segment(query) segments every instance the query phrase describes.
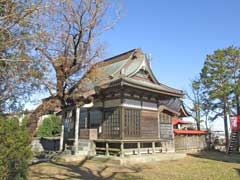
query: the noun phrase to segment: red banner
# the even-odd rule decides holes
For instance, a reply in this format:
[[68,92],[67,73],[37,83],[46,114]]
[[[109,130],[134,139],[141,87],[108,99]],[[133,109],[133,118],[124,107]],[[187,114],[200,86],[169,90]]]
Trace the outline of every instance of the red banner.
[[237,132],[236,131],[240,132],[240,116],[233,116],[235,117],[231,117],[231,128],[233,132]]

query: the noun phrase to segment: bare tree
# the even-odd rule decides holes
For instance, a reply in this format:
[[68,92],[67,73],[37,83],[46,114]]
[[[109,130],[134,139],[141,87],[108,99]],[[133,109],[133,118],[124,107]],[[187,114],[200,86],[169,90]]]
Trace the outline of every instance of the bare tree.
[[55,77],[55,80],[48,80],[44,81],[48,88],[51,98],[46,99],[43,104],[40,105],[33,114],[31,118],[31,122],[29,125],[30,129],[35,130],[38,117],[48,111],[52,111],[56,108],[64,108],[67,104],[67,99],[73,99],[68,93],[68,89],[72,87],[80,79],[82,74],[88,70],[91,66],[101,55],[104,49],[103,44],[99,42],[99,36],[103,33],[112,28],[116,24],[120,17],[119,5],[117,1],[99,0],[81,0],[77,1],[73,0],[66,0],[56,4],[43,16],[40,17],[39,22],[41,25],[41,32],[35,41],[36,52],[41,59],[41,61],[45,61],[45,64],[49,64],[49,69]]
[[[208,97],[204,90],[204,87],[200,79],[198,78],[193,79],[191,82],[190,90],[192,91],[186,93],[188,99],[191,103],[191,107],[189,107],[189,108],[194,119],[196,123],[197,129],[200,130],[201,128],[201,122],[205,121],[205,126],[207,130],[209,128],[208,124],[209,118],[209,116],[211,109],[212,104],[208,101]],[[204,119],[206,120],[203,120]]]
[[30,93],[39,89],[39,84],[36,79],[41,79],[44,67],[41,65],[34,59],[31,48],[32,48],[32,40],[33,40],[37,30],[37,24],[33,20],[34,17],[38,15],[40,11],[44,9],[47,6],[40,0],[0,0],[0,113],[15,110],[21,107],[21,104],[29,97]]
[[191,91],[190,93],[186,93],[188,98],[190,101],[192,105],[192,109],[191,107],[190,109],[192,113],[192,116],[194,119],[196,123],[197,129],[200,130],[201,126],[200,127],[201,121],[202,107],[202,103],[200,87],[200,82],[197,80],[193,80],[191,83]]

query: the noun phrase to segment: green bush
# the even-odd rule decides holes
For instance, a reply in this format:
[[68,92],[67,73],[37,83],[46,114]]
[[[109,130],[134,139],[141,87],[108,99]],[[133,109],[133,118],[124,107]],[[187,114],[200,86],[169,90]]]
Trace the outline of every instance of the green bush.
[[20,126],[18,120],[13,118],[9,119],[3,118],[0,117],[0,179],[3,180],[22,180],[27,179],[27,175],[28,165],[31,159],[32,155],[30,143],[30,139],[31,139],[26,128],[24,125]]
[[39,127],[38,132],[38,136],[41,137],[53,137],[59,135],[61,131],[61,119],[55,115],[50,115],[50,116],[44,119],[42,125]]

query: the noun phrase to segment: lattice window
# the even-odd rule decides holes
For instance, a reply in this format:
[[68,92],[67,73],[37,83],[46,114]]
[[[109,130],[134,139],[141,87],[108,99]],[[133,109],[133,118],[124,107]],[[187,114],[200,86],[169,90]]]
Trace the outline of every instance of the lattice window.
[[91,110],[90,113],[90,127],[93,128],[98,128],[100,126],[102,119],[102,114],[101,110],[95,109],[93,110]]
[[128,137],[139,137],[140,135],[140,122],[141,116],[140,118],[141,111],[136,109],[125,109],[125,129],[124,133],[125,131],[125,136]]
[[103,136],[108,137],[119,137],[120,133],[120,119],[119,108],[109,108],[104,110],[104,114],[103,129]]
[[87,128],[88,114],[87,108],[81,108],[80,111],[79,128],[83,129],[81,128]]

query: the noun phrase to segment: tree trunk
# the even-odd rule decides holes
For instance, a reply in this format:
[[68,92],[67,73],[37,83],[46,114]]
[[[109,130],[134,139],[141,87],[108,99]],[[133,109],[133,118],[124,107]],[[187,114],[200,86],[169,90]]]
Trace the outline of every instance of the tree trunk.
[[56,68],[57,76],[56,75],[57,81],[57,92],[56,96],[52,97],[54,96],[48,98],[42,102],[42,104],[37,107],[33,112],[30,117],[30,120],[27,126],[28,126],[29,130],[32,135],[36,135],[36,133],[38,126],[39,117],[46,114],[55,112],[56,108],[60,109],[64,109],[65,105],[65,97],[64,90],[65,92],[64,81],[65,81],[64,74],[60,67],[58,68]]
[[229,143],[229,135],[228,126],[227,111],[227,104],[225,100],[224,101],[224,110],[223,108],[224,112],[224,124],[225,134],[226,146],[226,150],[227,150]]
[[207,142],[207,147],[209,151],[211,148],[211,132],[208,126],[208,112],[205,116],[205,125],[207,132],[208,130],[208,135],[206,136]]
[[198,120],[197,125],[197,130],[200,130],[200,122]]
[[58,69],[56,69],[57,73],[57,78],[56,76],[57,80],[57,96],[61,103],[62,108],[66,107],[65,106],[65,93],[64,95],[65,89],[64,84],[65,80],[64,75],[62,71]]
[[239,96],[240,95],[236,94],[236,104],[237,114],[239,117],[240,113],[240,107]]
[[202,129],[200,127],[200,121],[198,119],[197,124],[197,130],[198,130]]
[[205,120],[206,131],[207,129],[208,131],[208,115],[206,115]]
[[200,120],[201,116],[200,118],[200,112],[198,110],[197,115],[197,119],[196,123],[197,127],[197,130],[200,130]]

